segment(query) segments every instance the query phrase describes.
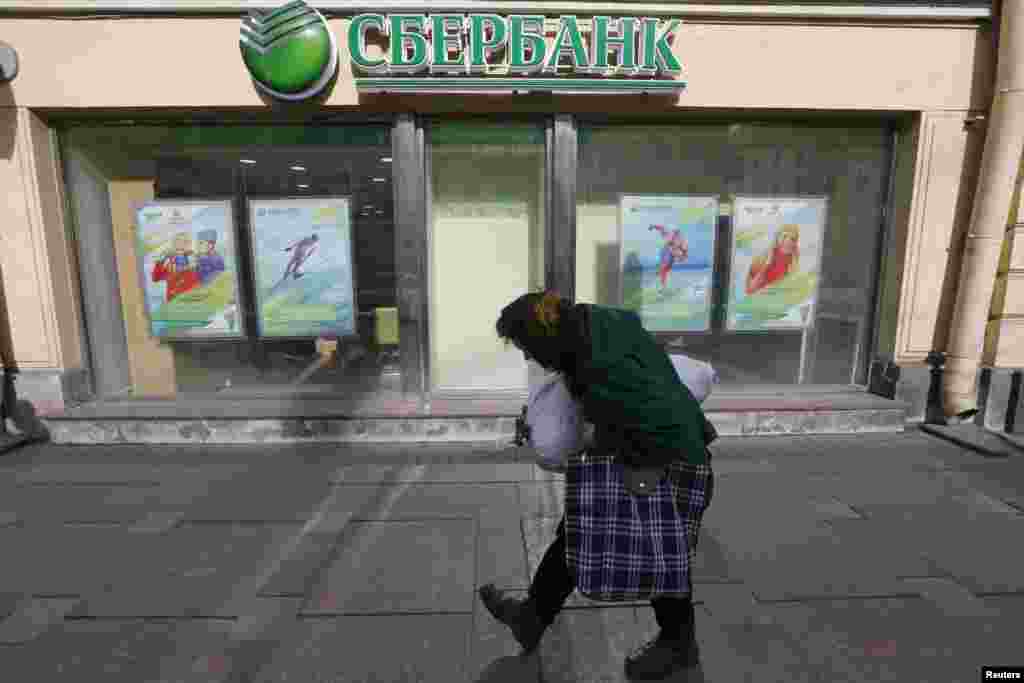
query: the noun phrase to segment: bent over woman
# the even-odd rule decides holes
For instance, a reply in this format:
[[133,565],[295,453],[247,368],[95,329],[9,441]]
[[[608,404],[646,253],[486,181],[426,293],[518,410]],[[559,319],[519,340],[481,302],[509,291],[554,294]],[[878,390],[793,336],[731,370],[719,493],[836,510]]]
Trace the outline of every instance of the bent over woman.
[[[622,482],[629,472],[663,473],[671,481],[670,514],[685,527],[685,547],[678,549],[680,557],[660,579],[661,589],[651,601],[659,628],[658,636],[625,659],[626,675],[635,680],[657,680],[698,663],[690,569],[693,564],[700,524],[711,499],[713,480],[707,443],[713,432],[698,403],[679,378],[667,353],[643,327],[639,317],[630,311],[585,304],[574,305],[551,292],[525,294],[504,308],[496,324],[498,336],[520,349],[526,358],[562,375],[570,392],[581,403],[586,420],[595,425],[595,444],[587,453],[569,458],[566,482],[579,481],[579,471],[588,454],[608,457],[622,467]],[[612,564],[631,565],[628,547],[638,548],[639,541],[621,536],[637,526],[611,509],[607,520],[594,513],[583,523],[579,506],[571,506],[567,500],[565,515],[536,572],[525,600],[515,600],[489,584],[479,589],[482,602],[496,619],[508,626],[526,653],[533,651],[577,585],[580,569],[574,574],[567,561],[567,525],[569,529],[568,551],[588,545],[595,526],[608,525],[603,531],[615,549]]]

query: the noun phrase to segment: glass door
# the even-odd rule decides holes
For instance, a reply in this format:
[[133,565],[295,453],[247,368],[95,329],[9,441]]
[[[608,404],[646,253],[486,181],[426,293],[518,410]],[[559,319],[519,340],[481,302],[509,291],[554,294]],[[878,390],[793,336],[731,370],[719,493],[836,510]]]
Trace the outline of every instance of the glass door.
[[485,392],[526,392],[529,371],[521,353],[512,347],[508,348],[496,337],[495,323],[502,307],[523,293],[544,287],[545,206],[545,131],[542,124],[517,124],[468,121],[436,121],[428,131],[430,187],[429,215],[430,389],[434,395],[461,395]]

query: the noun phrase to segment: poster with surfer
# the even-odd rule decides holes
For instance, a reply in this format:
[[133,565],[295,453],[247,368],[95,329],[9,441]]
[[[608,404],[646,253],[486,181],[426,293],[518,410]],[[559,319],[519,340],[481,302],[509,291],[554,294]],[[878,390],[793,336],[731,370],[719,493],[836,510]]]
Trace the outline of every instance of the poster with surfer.
[[710,306],[713,281],[716,229],[718,217],[718,199],[713,196],[662,195],[622,195],[619,199],[621,260],[621,305],[638,313],[648,331],[704,331],[710,328]]
[[828,200],[824,197],[766,197],[736,196],[733,207],[733,232],[727,328],[734,331],[803,330],[810,324],[818,291],[823,240],[828,210]]
[[349,198],[344,197],[250,200],[251,223],[254,257],[259,334],[264,337],[303,338],[326,336],[350,336],[355,334],[355,304],[352,259],[352,241]]
[[144,202],[135,207],[137,252],[141,268],[141,283],[152,336],[166,339],[235,338],[243,335],[238,303],[238,278],[233,215],[230,201],[164,201]]

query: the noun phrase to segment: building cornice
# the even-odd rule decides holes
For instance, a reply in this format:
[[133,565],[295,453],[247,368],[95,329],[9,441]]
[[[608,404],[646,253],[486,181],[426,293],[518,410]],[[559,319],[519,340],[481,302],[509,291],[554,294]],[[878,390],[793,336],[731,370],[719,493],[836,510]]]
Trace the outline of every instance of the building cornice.
[[[987,21],[992,19],[992,8],[983,6],[939,7],[933,6],[877,4],[868,2],[856,4],[808,4],[796,3],[774,4],[631,2],[583,2],[571,0],[376,0],[313,0],[309,3],[326,14],[339,15],[373,12],[414,11],[418,13],[444,11],[591,15],[595,14],[766,19],[922,21]],[[0,0],[0,16],[15,14],[24,16],[41,15],[154,14],[177,15],[215,15],[240,14],[255,10],[268,10],[281,6],[282,0]]]

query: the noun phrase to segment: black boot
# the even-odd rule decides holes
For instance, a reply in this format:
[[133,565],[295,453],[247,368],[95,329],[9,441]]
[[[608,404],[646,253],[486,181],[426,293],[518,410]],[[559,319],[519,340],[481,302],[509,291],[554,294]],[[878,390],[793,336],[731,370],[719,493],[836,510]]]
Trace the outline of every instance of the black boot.
[[[661,615],[665,621],[662,625],[670,629],[668,633],[661,629],[657,638],[643,645],[626,658],[625,667],[627,678],[634,680],[659,680],[667,678],[678,672],[695,666],[699,661],[699,651],[695,636],[694,623],[694,612],[692,600],[676,602],[677,607],[667,615]],[[664,610],[663,606],[658,608]],[[672,619],[668,620],[670,614]]]
[[479,588],[480,599],[493,617],[510,628],[516,640],[522,647],[525,654],[533,652],[537,647],[548,624],[541,619],[531,599],[519,600],[507,597],[491,583]]
[[625,671],[629,680],[662,680],[678,672],[695,666],[699,660],[699,652],[696,642],[692,637],[684,638],[666,638],[660,635],[657,638],[645,644],[626,658]]

